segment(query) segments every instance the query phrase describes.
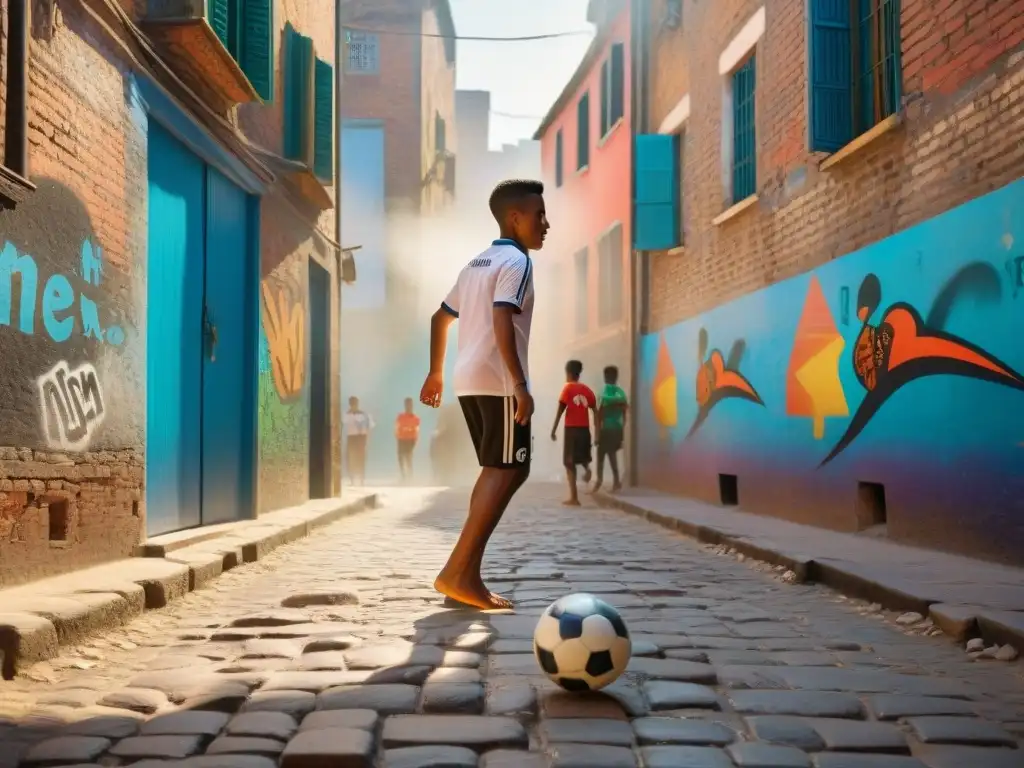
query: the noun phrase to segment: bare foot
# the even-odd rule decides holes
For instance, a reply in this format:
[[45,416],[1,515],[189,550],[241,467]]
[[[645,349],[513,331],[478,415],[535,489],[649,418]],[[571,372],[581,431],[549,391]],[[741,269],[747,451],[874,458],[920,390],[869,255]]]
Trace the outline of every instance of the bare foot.
[[573,506],[577,507],[581,505],[578,499],[574,498],[569,498],[561,503],[565,506]]
[[594,494],[598,493],[602,486],[602,481],[598,479],[598,482],[590,489],[589,493]]
[[621,491],[622,487],[621,483],[615,483],[612,488],[610,492],[615,493]]
[[583,478],[584,483],[589,483],[592,478],[592,472],[589,466],[585,468]]
[[512,602],[487,590],[481,581],[477,580],[477,582],[457,580],[442,573],[435,579],[434,588],[440,593],[457,602],[484,610],[503,609],[512,608]]

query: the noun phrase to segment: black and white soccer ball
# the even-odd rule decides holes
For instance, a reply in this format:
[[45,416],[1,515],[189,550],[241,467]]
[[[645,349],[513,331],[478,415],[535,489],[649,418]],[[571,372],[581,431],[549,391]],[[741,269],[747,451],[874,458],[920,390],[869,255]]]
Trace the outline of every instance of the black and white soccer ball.
[[540,618],[534,633],[534,652],[540,666],[549,678],[564,689],[575,692],[598,690],[610,684],[626,670],[631,654],[631,642],[627,627],[615,608],[592,595],[579,593],[563,597],[548,607]]

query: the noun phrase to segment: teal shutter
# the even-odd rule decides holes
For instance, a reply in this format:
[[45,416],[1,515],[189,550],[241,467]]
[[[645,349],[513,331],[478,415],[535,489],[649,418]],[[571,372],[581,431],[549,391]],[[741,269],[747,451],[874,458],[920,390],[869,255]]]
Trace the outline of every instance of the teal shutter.
[[600,104],[600,130],[599,137],[603,138],[608,132],[610,128],[609,112],[610,98],[610,64],[609,60],[605,60],[602,64],[601,71]]
[[234,0],[207,0],[207,20],[216,35],[226,49],[231,50],[231,38],[230,31],[231,9],[234,4]]
[[284,153],[287,158],[309,164],[311,160],[313,73],[314,61],[312,40],[298,33],[289,25],[286,29],[285,107],[284,126]]
[[677,150],[677,137],[672,135],[642,134],[635,137],[634,152],[634,172],[635,202],[633,242],[637,250],[662,250],[679,245],[679,192]]
[[612,125],[624,116],[624,91],[625,83],[624,60],[624,44],[616,43],[611,47],[610,67],[611,89],[610,112],[610,121]]
[[733,76],[733,135],[732,202],[736,203],[754,194],[757,188],[756,179],[756,129],[755,125],[756,57],[752,55],[748,60]]
[[561,187],[563,183],[563,156],[564,152],[563,141],[563,134],[560,128],[555,136],[555,187]]
[[853,117],[852,70],[853,58],[851,38],[851,10],[849,0],[814,0],[810,5],[809,81],[810,85],[810,151],[835,152],[853,139]]
[[589,93],[583,95],[578,103],[577,116],[577,170],[581,169],[589,165],[589,143],[590,139],[589,128],[590,113],[589,100]]
[[[274,95],[274,58],[275,34],[273,0],[244,0],[237,4],[241,10],[241,43],[238,58],[238,63],[258,94],[264,102],[272,102]],[[214,2],[222,2],[225,0],[214,0]]]
[[318,178],[329,181],[333,179],[334,117],[333,113],[334,77],[333,66],[316,58],[315,79],[314,133],[314,173]]

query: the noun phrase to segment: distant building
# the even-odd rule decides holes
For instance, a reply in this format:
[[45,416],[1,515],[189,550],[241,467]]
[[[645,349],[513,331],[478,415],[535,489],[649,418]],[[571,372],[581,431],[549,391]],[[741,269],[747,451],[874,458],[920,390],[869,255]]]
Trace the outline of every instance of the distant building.
[[561,346],[561,359],[575,358],[584,362],[584,379],[594,387],[601,382],[601,369],[607,365],[618,365],[623,386],[630,382],[631,193],[630,20],[628,3],[623,0],[590,0],[587,18],[596,26],[596,34],[577,69],[534,135],[540,141],[547,205],[553,226],[541,260],[561,298],[558,314],[546,317],[545,339],[557,339]]

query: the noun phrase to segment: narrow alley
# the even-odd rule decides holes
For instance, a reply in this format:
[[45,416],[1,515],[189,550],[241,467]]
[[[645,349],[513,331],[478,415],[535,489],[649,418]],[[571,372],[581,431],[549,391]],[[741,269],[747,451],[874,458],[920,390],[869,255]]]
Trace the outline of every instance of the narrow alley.
[[[1024,681],[1021,664],[972,660],[947,638],[915,635],[819,586],[788,584],[769,568],[715,553],[702,545],[620,512],[590,507],[569,511],[557,504],[559,488],[538,483],[527,487],[496,534],[486,566],[490,586],[517,601],[516,615],[448,609],[429,587],[462,522],[466,497],[459,491],[386,489],[380,507],[338,522],[310,538],[282,547],[261,561],[227,572],[208,587],[33,667],[0,689],[0,766],[117,765],[211,768],[401,767],[588,768],[643,766],[654,768],[1020,768],[1024,733]],[[600,595],[620,609],[632,633],[635,655],[626,674],[602,694],[583,696],[561,692],[541,674],[530,649],[535,620],[549,601],[576,590]]]

